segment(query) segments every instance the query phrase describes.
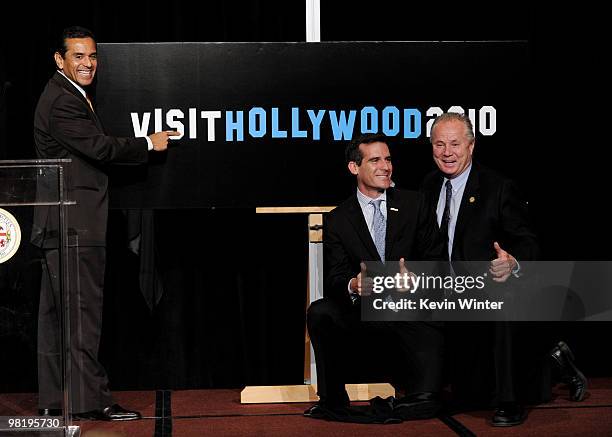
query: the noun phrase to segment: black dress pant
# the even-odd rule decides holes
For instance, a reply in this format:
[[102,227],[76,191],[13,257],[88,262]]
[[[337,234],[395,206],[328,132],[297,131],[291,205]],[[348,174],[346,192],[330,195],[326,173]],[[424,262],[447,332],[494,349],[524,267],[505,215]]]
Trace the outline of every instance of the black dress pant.
[[315,356],[317,371],[317,390],[321,402],[333,406],[345,406],[349,404],[349,399],[344,386],[347,383],[370,382],[372,378],[380,378],[389,379],[406,390],[406,394],[427,392],[438,393],[441,389],[441,377],[443,362],[443,335],[440,324],[423,322],[361,322],[360,306],[324,298],[311,304],[307,314],[307,325]]
[[[102,324],[103,296],[105,261],[106,252],[104,247],[70,247],[68,251],[68,287],[70,291],[70,354],[72,413],[80,413],[103,408],[113,403],[108,386],[108,378],[105,370],[98,360],[98,354]],[[60,274],[59,251],[55,249],[45,250],[42,272],[38,330],[38,356],[39,408],[60,408],[62,396],[61,385],[62,376],[60,357],[61,348],[60,311]]]
[[516,402],[524,404],[532,404],[550,401],[552,395],[551,391],[552,385],[550,359],[547,354],[553,345],[545,325],[537,322],[501,322],[449,322],[445,323],[447,352],[447,362],[453,398],[460,407],[465,408],[495,407],[501,403]]

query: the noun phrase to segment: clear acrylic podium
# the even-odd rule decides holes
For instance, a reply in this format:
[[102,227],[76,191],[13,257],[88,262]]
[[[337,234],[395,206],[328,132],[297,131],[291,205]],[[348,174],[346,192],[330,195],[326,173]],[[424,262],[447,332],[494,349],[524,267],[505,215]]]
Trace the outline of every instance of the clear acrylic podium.
[[[67,166],[71,160],[23,160],[19,161],[0,161],[0,435],[39,436],[80,436],[79,427],[72,425],[71,409],[70,334],[70,290],[77,278],[76,274],[68,275],[69,255],[67,247],[79,245],[73,235],[70,241],[67,226],[67,217],[74,202],[70,201],[65,183]],[[30,242],[33,234],[51,223],[52,243],[59,253],[58,288],[53,292],[57,325],[48,330],[38,328],[38,307],[40,296],[40,281],[42,274],[42,251]],[[39,416],[37,362],[41,337],[48,344],[53,344],[52,362],[58,366],[56,386],[60,386],[49,395],[57,401],[54,416]]]

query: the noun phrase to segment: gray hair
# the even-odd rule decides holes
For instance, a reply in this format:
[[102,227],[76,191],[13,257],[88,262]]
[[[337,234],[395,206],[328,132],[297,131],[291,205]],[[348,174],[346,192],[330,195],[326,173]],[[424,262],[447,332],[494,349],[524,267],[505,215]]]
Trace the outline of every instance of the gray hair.
[[[460,121],[465,125],[466,129],[467,138],[470,143],[474,141],[475,137],[472,122],[466,114],[452,112],[448,112],[442,114],[435,119],[431,127],[430,131],[432,134],[436,125],[441,122],[448,121]],[[430,141],[432,141],[431,134],[430,136]]]

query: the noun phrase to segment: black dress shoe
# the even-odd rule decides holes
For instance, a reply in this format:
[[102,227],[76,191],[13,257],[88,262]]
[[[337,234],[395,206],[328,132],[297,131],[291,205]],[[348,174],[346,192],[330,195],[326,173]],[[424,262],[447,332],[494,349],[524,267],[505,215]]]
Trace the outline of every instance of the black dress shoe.
[[303,412],[303,416],[308,417],[320,419],[329,419],[339,415],[346,415],[349,408],[350,408],[350,404],[332,404],[325,402],[319,401]]
[[309,417],[317,419],[323,419],[327,417],[323,407],[318,403],[313,404],[311,407],[304,411],[303,416],[305,417]]
[[503,403],[495,411],[492,420],[492,426],[499,427],[507,427],[519,425],[525,421],[526,415],[524,408],[516,403]]
[[427,419],[435,417],[441,408],[441,404],[436,394],[432,393],[419,393],[406,396],[400,399],[394,401],[393,408],[393,412],[395,416],[403,420],[410,420]]
[[126,421],[140,419],[141,415],[139,412],[126,410],[117,404],[115,404],[100,410],[94,410],[87,412],[74,414],[73,417],[76,420],[93,420],[116,421]]
[[43,409],[39,409],[38,411],[38,415],[41,416],[61,416],[62,414],[62,410],[60,409],[52,409],[47,408]]
[[561,381],[568,385],[570,393],[570,400],[575,401],[582,401],[585,397],[588,384],[585,376],[577,368],[574,363],[574,356],[571,350],[567,344],[561,341],[551,350],[550,355],[559,370]]

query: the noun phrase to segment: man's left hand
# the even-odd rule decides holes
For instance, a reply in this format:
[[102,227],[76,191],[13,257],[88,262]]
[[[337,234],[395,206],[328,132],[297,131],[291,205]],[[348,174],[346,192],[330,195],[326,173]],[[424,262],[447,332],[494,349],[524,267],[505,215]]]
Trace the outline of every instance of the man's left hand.
[[513,270],[517,265],[516,259],[510,254],[501,248],[497,242],[494,242],[494,249],[495,249],[497,258],[490,262],[489,271],[491,274],[493,281],[498,282],[505,282],[510,276]]
[[[402,278],[406,277],[403,275],[406,275],[412,277],[415,275],[406,267],[404,258],[402,256],[399,261],[399,273]],[[403,287],[399,287],[398,286],[397,291],[402,292],[407,292],[411,290],[411,287],[409,283],[407,288]]]

